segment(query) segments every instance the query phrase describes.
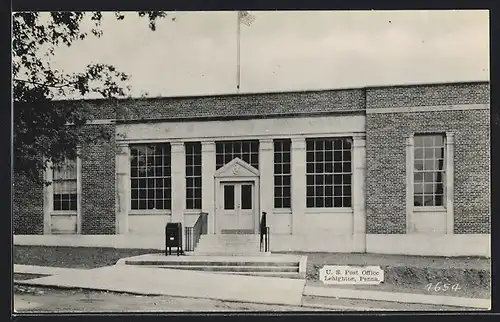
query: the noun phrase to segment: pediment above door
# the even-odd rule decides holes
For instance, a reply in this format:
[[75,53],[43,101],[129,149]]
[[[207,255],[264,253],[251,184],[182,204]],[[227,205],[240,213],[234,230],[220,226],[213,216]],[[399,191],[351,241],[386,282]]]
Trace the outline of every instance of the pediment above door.
[[259,171],[255,168],[243,160],[237,157],[216,171],[215,176],[216,177],[254,177],[259,176]]

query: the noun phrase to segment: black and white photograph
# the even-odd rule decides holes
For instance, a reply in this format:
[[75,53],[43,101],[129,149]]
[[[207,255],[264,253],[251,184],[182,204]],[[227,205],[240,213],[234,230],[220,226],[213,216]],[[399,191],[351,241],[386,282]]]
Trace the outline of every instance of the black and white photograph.
[[317,10],[229,10],[217,11],[12,11],[12,89],[13,139],[12,154],[13,314],[54,313],[202,313],[303,312],[336,314],[343,312],[490,312],[491,306],[490,12],[486,10]]

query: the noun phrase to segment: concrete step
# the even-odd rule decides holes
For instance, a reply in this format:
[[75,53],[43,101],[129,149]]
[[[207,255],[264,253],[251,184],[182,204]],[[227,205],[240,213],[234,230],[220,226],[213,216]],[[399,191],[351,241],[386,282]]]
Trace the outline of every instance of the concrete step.
[[270,256],[270,252],[250,251],[239,251],[215,250],[211,250],[203,251],[195,250],[195,251],[189,254],[190,255],[201,256]]
[[249,237],[245,235],[201,235],[200,237],[200,241],[203,240],[226,241],[256,242],[260,242],[260,237],[256,235],[250,235],[250,237]]
[[260,251],[260,247],[247,247],[243,246],[239,247],[235,246],[231,246],[211,245],[199,245],[194,249],[197,251],[203,251],[212,252],[210,251],[218,252],[216,251],[223,252],[229,251],[246,252],[258,252]]
[[158,268],[175,269],[192,270],[203,271],[207,271],[230,272],[273,272],[277,273],[286,272],[299,272],[299,268],[292,266],[229,266],[223,265],[221,266],[209,265],[155,265],[153,266]]
[[203,245],[218,246],[231,247],[229,246],[238,247],[260,247],[260,243],[256,242],[235,242],[207,241],[199,241],[198,245]]
[[274,261],[247,261],[243,260],[219,261],[203,261],[195,260],[191,261],[187,260],[158,260],[154,261],[148,260],[128,260],[124,262],[128,265],[136,265],[159,266],[163,265],[172,266],[257,266],[264,267],[268,266],[275,267],[292,267],[299,268],[299,262],[290,262],[282,261],[284,262]]
[[303,278],[301,277],[299,272],[217,272],[215,271],[211,273],[222,274],[240,275],[251,276],[259,276],[274,277],[291,278],[295,279],[299,279]]
[[223,249],[260,249],[260,245],[258,244],[243,244],[239,245],[231,244],[211,243],[199,243],[196,248],[202,248]]
[[259,235],[229,235],[231,234],[212,235],[206,234],[208,235],[202,235],[194,251],[195,255],[233,255],[261,256],[260,251],[260,242]]

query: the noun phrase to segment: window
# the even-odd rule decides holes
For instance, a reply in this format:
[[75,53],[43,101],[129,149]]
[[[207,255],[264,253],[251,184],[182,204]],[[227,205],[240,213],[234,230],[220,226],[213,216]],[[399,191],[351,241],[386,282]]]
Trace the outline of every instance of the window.
[[306,207],[312,208],[351,207],[351,184],[352,180],[351,155],[352,139],[348,138],[317,138],[313,139],[306,139]]
[[415,135],[414,140],[414,206],[443,206],[445,169],[444,168],[445,144],[443,135]]
[[171,209],[171,157],[169,144],[151,144],[149,145],[137,145],[131,146],[131,209],[135,210],[156,209]]
[[274,206],[276,209],[285,208],[291,208],[291,140],[287,139],[285,140],[274,140]]
[[202,206],[202,191],[201,148],[201,142],[190,142],[185,144],[186,154],[185,152],[186,160],[186,209],[197,209],[201,210]]
[[53,211],[77,211],[77,169],[75,160],[69,160],[55,167],[53,171]]
[[259,165],[259,140],[245,140],[243,141],[226,141],[216,142],[216,169],[220,168],[232,160],[237,157],[243,160],[257,169]]

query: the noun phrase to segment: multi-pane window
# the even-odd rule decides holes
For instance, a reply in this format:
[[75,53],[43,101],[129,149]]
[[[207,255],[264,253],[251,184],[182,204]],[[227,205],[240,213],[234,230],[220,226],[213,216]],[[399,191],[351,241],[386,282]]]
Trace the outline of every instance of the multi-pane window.
[[202,201],[202,174],[201,165],[202,167],[201,158],[201,142],[191,142],[185,143],[186,167],[186,209],[201,209]]
[[68,160],[63,163],[55,167],[53,171],[53,211],[77,211],[77,169],[75,160]]
[[445,169],[444,166],[445,144],[443,135],[415,135],[414,140],[414,206],[443,206]]
[[281,140],[274,140],[274,207],[278,209],[281,208],[291,208],[291,140],[287,139]]
[[224,141],[216,142],[216,169],[220,168],[232,160],[237,157],[243,160],[257,169],[259,165],[259,140],[243,140],[241,141]]
[[149,144],[147,145],[135,145],[131,146],[131,208],[135,210],[158,209],[171,209],[171,156],[169,144]]
[[348,138],[315,138],[313,139],[306,139],[306,148],[307,152],[306,161],[306,204],[308,208],[351,207],[352,202],[351,197],[352,168],[351,164],[352,148],[352,139]]

